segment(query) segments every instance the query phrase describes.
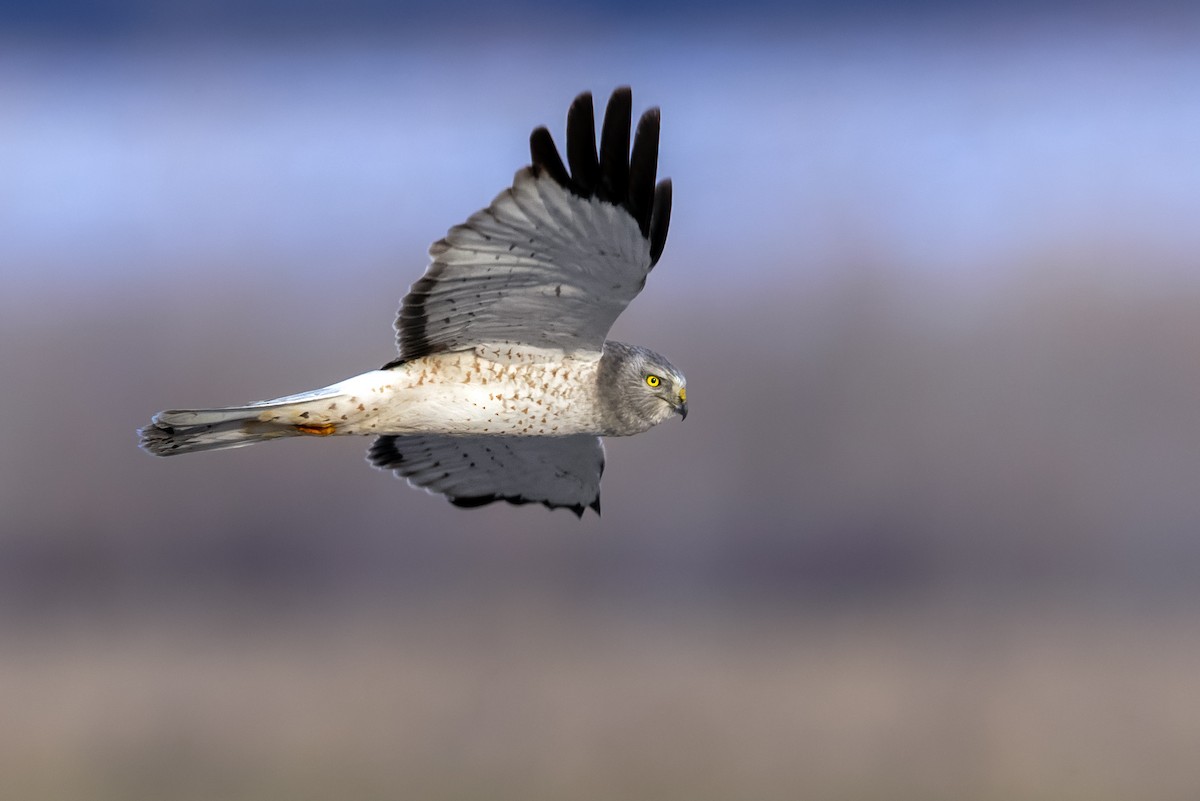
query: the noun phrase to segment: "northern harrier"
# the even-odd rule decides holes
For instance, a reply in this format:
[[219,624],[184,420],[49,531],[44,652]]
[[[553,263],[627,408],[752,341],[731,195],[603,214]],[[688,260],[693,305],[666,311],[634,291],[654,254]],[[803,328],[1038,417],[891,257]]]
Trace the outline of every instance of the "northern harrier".
[[162,411],[140,433],[142,447],[155,455],[168,455],[238,447],[283,436],[376,435],[368,460],[462,506],[477,506],[500,500],[569,508],[581,517],[586,507],[600,511],[599,486],[605,456],[600,437],[638,434],[687,409],[684,376],[661,356],[645,348],[605,340],[611,325],[643,286],[665,245],[672,199],[670,179],[656,183],[660,117],[656,108],[642,114],[630,150],[631,92],[620,87],[608,102],[598,152],[591,94],[577,96],[567,115],[567,170],[546,127],[538,127],[530,136],[531,164],[516,173],[512,186],[430,248],[432,263],[403,300],[396,326],[400,356],[385,366],[322,389],[237,407]]

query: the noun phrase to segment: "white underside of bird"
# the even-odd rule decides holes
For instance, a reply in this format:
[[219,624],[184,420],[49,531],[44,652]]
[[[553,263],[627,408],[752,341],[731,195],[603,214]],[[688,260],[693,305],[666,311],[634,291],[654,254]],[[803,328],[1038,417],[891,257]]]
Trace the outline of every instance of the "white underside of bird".
[[435,354],[385,369],[369,371],[324,388],[241,406],[195,410],[169,410],[157,414],[154,425],[172,432],[160,444],[174,453],[233,448],[275,438],[294,436],[443,434],[469,436],[558,436],[616,433],[604,430],[598,411],[579,389],[595,386],[599,361],[593,354],[573,356],[559,350],[500,344],[482,344],[469,351]]

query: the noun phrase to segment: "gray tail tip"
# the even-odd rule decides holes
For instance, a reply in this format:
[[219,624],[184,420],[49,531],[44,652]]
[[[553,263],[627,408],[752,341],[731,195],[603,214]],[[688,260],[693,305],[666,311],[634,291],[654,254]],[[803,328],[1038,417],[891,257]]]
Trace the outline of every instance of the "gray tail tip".
[[158,456],[166,456],[174,454],[177,450],[180,443],[175,439],[173,427],[161,425],[155,420],[148,425],[137,430],[139,440],[138,444],[140,448],[148,453]]

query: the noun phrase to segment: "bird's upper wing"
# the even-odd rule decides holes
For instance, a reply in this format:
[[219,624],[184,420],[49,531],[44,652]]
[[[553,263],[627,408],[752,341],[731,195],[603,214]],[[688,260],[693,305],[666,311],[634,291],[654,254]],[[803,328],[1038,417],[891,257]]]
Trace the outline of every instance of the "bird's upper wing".
[[431,265],[403,300],[397,326],[401,361],[484,343],[516,343],[574,351],[599,351],[613,322],[640,290],[664,247],[670,215],[671,189],[669,179],[656,184],[660,112],[653,108],[641,116],[630,152],[631,96],[628,87],[615,90],[607,106],[598,156],[592,102],[588,92],[577,97],[568,112],[566,149],[570,172],[566,168],[547,129],[539,126],[530,137],[532,164],[516,173],[512,187],[430,247]]
[[581,517],[587,507],[600,511],[599,486],[604,464],[604,451],[599,437],[588,435],[556,437],[462,437],[439,435],[389,436],[378,437],[368,452],[369,461],[380,468],[392,470],[416,486],[447,496],[454,505],[473,507],[501,500],[516,504],[541,503],[550,508],[567,507]]

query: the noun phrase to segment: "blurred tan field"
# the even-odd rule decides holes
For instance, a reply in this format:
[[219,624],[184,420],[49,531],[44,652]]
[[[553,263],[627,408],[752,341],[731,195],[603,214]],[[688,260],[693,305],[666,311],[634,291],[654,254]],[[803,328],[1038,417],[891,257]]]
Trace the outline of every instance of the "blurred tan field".
[[[1195,16],[1175,9],[1077,16],[1013,9],[897,17],[764,9],[771,31],[733,8],[684,25],[667,9],[651,42],[639,16],[580,39],[574,13],[535,29],[432,25],[417,37],[407,18],[326,32],[303,3],[290,34],[188,27],[173,16],[110,35],[6,29],[0,40],[0,448],[0,799],[197,800],[322,799],[819,799],[833,801],[1193,801],[1200,796],[1200,178],[1200,56],[1187,37]],[[502,506],[465,512],[365,465],[366,439],[288,441],[228,452],[158,460],[137,450],[135,430],[161,408],[239,403],[325,385],[392,359],[391,319],[430,242],[496,194],[526,157],[527,131],[544,122],[558,135],[567,102],[584,87],[600,94],[630,82],[636,107],[663,106],[663,173],[675,179],[676,205],[665,256],[612,335],[659,350],[688,375],[689,419],[608,444],[602,517]]]
[[320,616],[211,614],[166,622],[149,614],[98,630],[81,627],[29,639],[0,658],[5,796],[17,798],[446,798],[870,798],[1185,799],[1195,796],[1194,744],[1200,736],[1200,699],[1195,691],[1200,652],[1191,616],[1147,617],[1121,609],[1068,610],[1054,604],[984,612],[921,603],[898,609],[879,605],[786,615],[759,608],[677,610],[631,624],[632,611],[551,613],[544,597],[497,603],[482,598],[369,615],[339,608]]

